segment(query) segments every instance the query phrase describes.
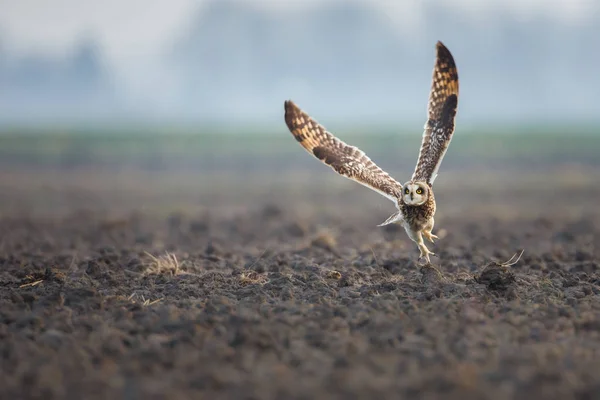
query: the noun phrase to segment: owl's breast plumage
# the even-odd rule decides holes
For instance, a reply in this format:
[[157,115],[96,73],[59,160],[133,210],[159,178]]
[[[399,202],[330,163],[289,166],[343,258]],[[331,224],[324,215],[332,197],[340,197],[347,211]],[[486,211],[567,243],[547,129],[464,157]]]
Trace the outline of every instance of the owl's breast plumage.
[[432,191],[431,191],[426,202],[419,206],[406,205],[401,199],[399,202],[399,207],[404,217],[404,221],[412,227],[420,230],[434,215],[436,210],[435,198]]

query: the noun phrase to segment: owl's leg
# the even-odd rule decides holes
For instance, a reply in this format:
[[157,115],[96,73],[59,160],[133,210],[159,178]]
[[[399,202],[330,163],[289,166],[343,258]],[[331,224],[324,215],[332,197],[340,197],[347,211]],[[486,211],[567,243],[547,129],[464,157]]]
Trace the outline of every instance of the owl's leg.
[[421,237],[421,241],[418,244],[420,252],[420,259],[424,258],[427,262],[429,264],[431,263],[430,259],[430,255],[436,255],[428,249],[423,242]]
[[427,225],[424,227],[423,232],[423,236],[428,240],[433,243],[434,243],[434,239],[438,239],[437,235],[432,234],[432,230],[434,225],[434,218],[431,218]]
[[416,243],[420,251],[420,259],[424,258],[430,265],[430,255],[436,255],[428,249],[425,245],[423,239],[421,231],[415,231],[411,229],[407,229],[408,236]]

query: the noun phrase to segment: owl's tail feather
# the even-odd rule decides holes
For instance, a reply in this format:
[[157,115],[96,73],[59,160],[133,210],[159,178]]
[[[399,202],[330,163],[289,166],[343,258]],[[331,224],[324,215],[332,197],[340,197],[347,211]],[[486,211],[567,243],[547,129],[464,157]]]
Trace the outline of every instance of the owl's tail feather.
[[382,223],[378,225],[376,225],[380,227],[383,226],[400,221],[404,218],[403,217],[401,211],[398,211],[393,214],[386,220]]

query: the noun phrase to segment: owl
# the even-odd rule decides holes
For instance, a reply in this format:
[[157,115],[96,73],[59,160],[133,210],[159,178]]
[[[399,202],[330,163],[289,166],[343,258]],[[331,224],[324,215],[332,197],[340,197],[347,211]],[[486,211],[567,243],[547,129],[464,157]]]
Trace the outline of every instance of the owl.
[[402,185],[375,164],[363,151],[342,141],[333,135],[290,100],[284,102],[286,125],[298,142],[310,153],[341,175],[357,182],[385,196],[395,204],[397,211],[378,227],[394,223],[401,224],[411,240],[415,242],[420,251],[420,259],[430,263],[430,255],[434,254],[426,247],[423,237],[433,243],[437,236],[432,233],[436,208],[433,186],[440,165],[452,138],[455,126],[459,88],[458,75],[453,57],[443,43],[437,41],[436,50],[436,58],[428,104],[428,117],[424,127],[421,146],[415,170],[410,180]]

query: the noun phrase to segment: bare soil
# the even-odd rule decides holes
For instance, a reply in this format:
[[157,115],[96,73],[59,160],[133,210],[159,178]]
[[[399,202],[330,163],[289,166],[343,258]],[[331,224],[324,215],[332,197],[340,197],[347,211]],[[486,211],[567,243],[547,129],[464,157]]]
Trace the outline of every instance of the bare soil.
[[[103,174],[99,172],[12,172],[3,172],[0,181],[0,398],[85,399],[189,399],[249,399],[468,398],[495,399],[523,398],[590,399],[600,397],[600,213],[596,207],[600,191],[593,175],[549,173],[543,177],[445,174],[436,188],[438,211],[435,231],[441,239],[430,247],[436,254],[432,266],[418,266],[416,248],[399,227],[376,228],[393,210],[392,204],[359,186],[327,174],[327,185],[297,178],[288,183],[265,178],[228,183],[214,176],[209,184],[181,174]],[[520,260],[510,267],[502,264],[523,250]]]

